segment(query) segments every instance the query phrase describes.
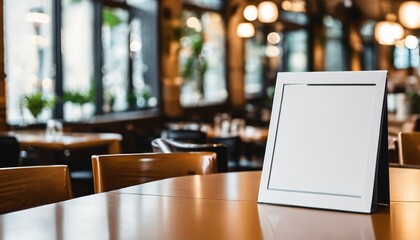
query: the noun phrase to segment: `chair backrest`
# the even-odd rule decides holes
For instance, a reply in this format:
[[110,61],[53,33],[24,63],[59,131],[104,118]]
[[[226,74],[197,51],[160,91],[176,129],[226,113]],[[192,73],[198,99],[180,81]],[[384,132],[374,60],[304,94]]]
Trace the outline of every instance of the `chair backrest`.
[[152,143],[151,141],[153,152],[160,153],[172,153],[173,151],[171,147],[161,138],[157,138],[153,140],[152,139]]
[[207,141],[207,134],[204,132],[198,130],[180,129],[168,129],[166,132],[166,138],[178,141],[189,143],[206,143]]
[[420,132],[401,132],[399,133],[398,134],[398,146],[399,160],[401,165],[420,165]]
[[0,151],[1,155],[0,160],[0,168],[7,167],[16,167],[19,165],[20,161],[20,147],[16,137],[12,136],[4,135],[0,135]]
[[50,165],[48,166],[37,166],[25,167],[3,168],[0,169],[0,213],[5,213],[56,202],[67,200],[72,198],[72,191],[68,167],[64,165]]
[[203,152],[201,153],[150,153],[128,154],[119,154],[97,155],[92,156],[92,165],[94,177],[94,183],[95,193],[105,192],[125,187],[157,180],[174,177],[199,174],[202,175],[216,173],[216,154],[209,152]]
[[239,166],[241,154],[241,146],[242,144],[240,136],[227,136],[225,137],[216,137],[208,138],[208,143],[222,144],[226,145],[228,149],[228,162],[231,162],[235,163],[235,167],[239,170]]
[[159,138],[152,141],[152,145],[155,152],[212,152],[216,153],[217,159],[217,172],[228,172],[228,147],[224,144],[214,144],[210,143],[200,144],[187,143],[168,139]]

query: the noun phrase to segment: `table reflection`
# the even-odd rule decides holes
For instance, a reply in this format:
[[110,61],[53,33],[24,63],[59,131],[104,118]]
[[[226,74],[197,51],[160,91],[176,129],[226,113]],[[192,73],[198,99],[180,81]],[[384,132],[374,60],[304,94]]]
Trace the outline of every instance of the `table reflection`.
[[313,239],[347,239],[349,235],[354,239],[375,239],[374,225],[372,223],[372,218],[379,218],[382,224],[389,226],[389,219],[388,215],[379,212],[371,215],[323,210],[310,209],[294,207],[279,206],[259,204],[258,211],[262,232],[264,239],[275,239],[279,237],[286,239],[305,239],[309,236]]

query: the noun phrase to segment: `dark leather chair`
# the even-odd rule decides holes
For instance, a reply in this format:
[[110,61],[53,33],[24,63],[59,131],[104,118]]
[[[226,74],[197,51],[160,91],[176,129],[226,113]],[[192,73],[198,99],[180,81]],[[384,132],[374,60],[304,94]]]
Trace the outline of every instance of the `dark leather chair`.
[[173,177],[200,174],[200,175],[216,173],[216,157],[215,153],[209,152],[201,152],[199,153],[151,153],[129,154],[119,154],[97,155],[92,156],[92,165],[94,176],[94,180],[95,192],[98,193],[117,189],[143,183]]
[[47,166],[18,167],[8,168],[0,168],[0,213],[5,213],[43,205],[66,200],[72,198],[72,191],[68,167],[64,165],[51,165]]
[[228,163],[229,169],[236,170],[240,170],[241,147],[242,144],[241,139],[239,136],[238,136],[228,136],[224,137],[214,137],[208,138],[208,143],[219,144],[223,144],[227,146],[228,148]]
[[153,150],[156,152],[162,152],[166,153],[173,152],[212,152],[216,153],[217,157],[217,172],[228,172],[228,147],[224,144],[214,144],[210,143],[198,144],[188,143],[177,141],[170,139],[158,138],[152,141]]
[[0,168],[7,167],[16,167],[20,165],[20,147],[16,137],[12,136],[5,135],[1,135],[0,138],[0,151],[1,155],[0,160]]
[[202,144],[207,142],[207,134],[204,132],[198,130],[180,129],[167,129],[165,138],[183,142],[192,143]]

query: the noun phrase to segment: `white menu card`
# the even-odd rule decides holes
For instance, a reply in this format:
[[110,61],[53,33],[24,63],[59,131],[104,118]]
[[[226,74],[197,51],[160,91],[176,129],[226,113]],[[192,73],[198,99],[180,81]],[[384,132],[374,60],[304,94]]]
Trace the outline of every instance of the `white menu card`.
[[378,202],[377,190],[378,186],[378,171],[388,171],[386,167],[379,168],[380,161],[387,165],[387,157],[381,153],[381,148],[386,147],[382,137],[386,127],[385,115],[386,71],[360,71],[358,72],[316,72],[294,73],[278,73],[271,118],[258,199],[260,203],[278,204],[368,213],[374,211]]

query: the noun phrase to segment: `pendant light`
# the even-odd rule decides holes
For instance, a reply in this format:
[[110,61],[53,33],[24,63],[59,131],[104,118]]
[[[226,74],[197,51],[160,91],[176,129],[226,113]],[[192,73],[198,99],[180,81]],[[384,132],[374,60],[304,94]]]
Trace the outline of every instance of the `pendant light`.
[[245,7],[243,14],[245,19],[249,21],[253,21],[257,19],[258,15],[258,10],[256,6],[254,5],[249,5]]
[[406,1],[401,4],[398,13],[399,20],[404,27],[411,29],[415,29],[420,28],[420,2],[418,1]]
[[259,4],[258,5],[258,20],[263,23],[270,23],[275,22],[278,18],[278,10],[277,6],[274,2],[268,1],[264,1]]
[[404,34],[404,30],[402,26],[397,22],[396,21],[396,16],[393,14],[388,14],[385,21],[381,21],[377,23],[376,24],[374,30],[374,35],[376,40],[382,45],[394,45],[396,41],[403,38]]
[[255,34],[255,30],[253,24],[248,22],[246,22],[238,24],[237,28],[237,32],[236,32],[238,37],[245,38],[249,38],[254,36]]

